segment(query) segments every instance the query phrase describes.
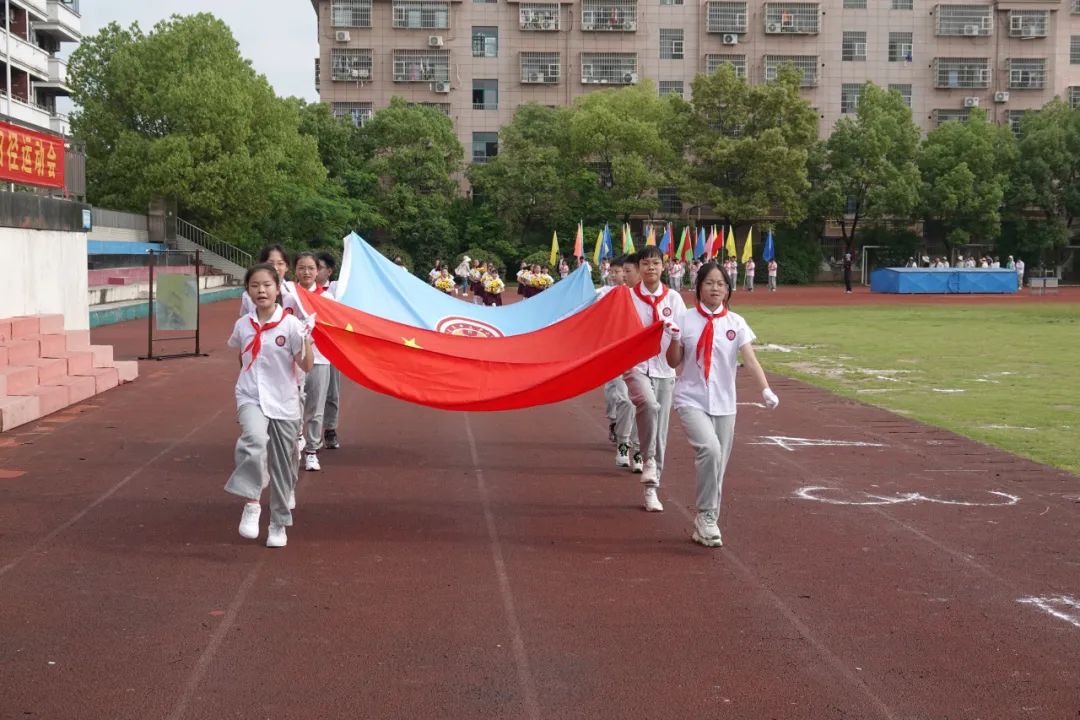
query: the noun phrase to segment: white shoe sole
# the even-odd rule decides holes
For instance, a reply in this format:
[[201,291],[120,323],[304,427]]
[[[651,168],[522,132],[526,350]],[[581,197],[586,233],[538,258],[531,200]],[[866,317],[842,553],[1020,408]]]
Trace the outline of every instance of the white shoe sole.
[[630,463],[628,459],[626,460],[616,457],[615,463],[617,467],[629,467]]
[[707,538],[701,535],[695,530],[692,535],[692,538],[695,543],[708,547],[722,547],[722,538]]
[[239,533],[242,538],[249,539],[256,539],[259,537],[259,533],[258,526],[255,527],[254,532],[247,531],[242,525],[239,530]]
[[279,541],[271,541],[269,538],[266,543],[266,547],[271,548],[281,548],[287,546],[287,539],[283,541],[277,542]]

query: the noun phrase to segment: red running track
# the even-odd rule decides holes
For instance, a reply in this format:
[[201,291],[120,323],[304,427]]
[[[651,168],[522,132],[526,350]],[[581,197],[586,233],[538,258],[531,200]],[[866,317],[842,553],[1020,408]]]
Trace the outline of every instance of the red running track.
[[[673,420],[661,515],[641,512],[638,479],[614,467],[598,392],[562,404],[513,413],[467,415],[416,408],[348,386],[344,399],[343,449],[323,453],[323,472],[303,474],[289,548],[273,551],[235,534],[241,504],[220,490],[232,466],[234,354],[222,348],[236,306],[225,302],[204,308],[210,357],[142,364],[139,381],[0,438],[0,719],[13,718],[746,718],[1075,718],[1080,710],[1080,613],[1050,598],[1080,596],[1080,479],[791,381],[776,379],[782,410],[742,407],[722,515],[725,548],[706,550],[689,542],[693,462],[677,420]],[[143,351],[142,323],[95,330],[94,341],[115,343],[120,358]],[[776,436],[863,443],[857,446],[808,445]],[[811,495],[838,505],[798,497],[808,485],[834,488]]]

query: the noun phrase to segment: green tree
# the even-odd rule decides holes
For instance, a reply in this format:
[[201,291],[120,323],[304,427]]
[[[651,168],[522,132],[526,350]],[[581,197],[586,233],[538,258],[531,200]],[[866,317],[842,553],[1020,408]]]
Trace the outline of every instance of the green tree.
[[817,116],[810,104],[799,96],[801,73],[790,66],[782,66],[776,81],[754,86],[736,76],[734,67],[724,64],[711,75],[699,75],[693,82],[692,103],[675,101],[683,127],[672,134],[685,138],[686,172],[680,188],[680,197],[691,205],[709,205],[729,224],[781,214],[794,226],[806,216],[807,172],[808,153],[817,141]]
[[461,170],[463,149],[455,134],[450,118],[436,108],[411,104],[395,96],[387,108],[378,111],[362,130],[361,145],[370,172],[377,177],[376,203],[388,238],[409,252],[421,268],[431,267],[437,258],[445,259],[457,253],[459,244],[456,229],[450,217],[451,205],[460,192],[455,175]]
[[830,137],[811,154],[812,209],[819,218],[836,222],[840,226],[848,251],[854,250],[857,229],[862,221],[881,222],[889,218],[907,221],[917,208],[921,183],[917,160],[920,132],[912,120],[911,113],[899,93],[886,91],[870,82],[863,86],[855,117],[844,117],[837,122]]
[[1018,236],[1026,239],[1017,245],[1021,252],[1038,253],[1041,261],[1047,260],[1046,252],[1067,245],[1074,232],[1074,222],[1080,211],[1080,110],[1071,109],[1059,99],[1055,99],[1036,112],[1027,112],[1021,120],[1017,162],[1012,177],[1010,203],[1010,213],[1018,225]]
[[228,26],[208,13],[164,20],[145,35],[136,24],[125,30],[114,22],[80,44],[69,63],[69,80],[78,109],[72,119],[73,133],[86,141],[88,198],[97,205],[144,212],[152,196],[175,197],[181,215],[230,241],[250,245],[260,241],[257,229],[271,213],[284,185],[317,192],[326,176],[313,139],[300,135],[297,107],[277,98],[267,81],[242,58]]
[[988,122],[986,110],[975,109],[967,122],[948,122],[931,131],[921,145],[918,160],[922,179],[921,206],[928,231],[939,236],[949,249],[978,240],[994,241],[999,236],[1001,229],[1001,211],[1012,168],[1016,161],[1016,143],[1008,128]]
[[664,131],[673,125],[673,105],[658,97],[654,86],[649,81],[620,89],[594,92],[577,98],[569,119],[570,152],[576,157],[589,164],[600,182],[607,190],[611,210],[617,217],[627,220],[633,214],[653,214],[659,209],[656,189],[672,185],[681,164],[680,141]]

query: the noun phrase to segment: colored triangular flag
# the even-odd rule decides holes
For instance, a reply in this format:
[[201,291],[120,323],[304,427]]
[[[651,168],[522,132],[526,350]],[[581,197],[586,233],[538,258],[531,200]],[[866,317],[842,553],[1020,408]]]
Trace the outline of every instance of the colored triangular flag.
[[655,246],[656,242],[655,231],[654,226],[650,225],[649,228],[646,239],[646,246]]
[[763,258],[766,263],[774,260],[775,254],[774,239],[772,230],[770,229],[766,240],[763,252]]
[[737,252],[735,242],[733,231],[733,226],[729,226],[727,230],[727,238],[725,248],[727,256],[733,258],[737,256]]
[[603,230],[599,230],[593,254],[594,264],[598,266],[600,261],[603,245],[604,234]]
[[582,224],[579,220],[579,224],[577,227],[573,251],[575,260],[576,259],[584,256],[583,235],[583,229]]
[[669,253],[672,242],[670,225],[667,225],[658,246],[661,253],[666,257]]
[[743,250],[741,261],[744,264],[748,262],[752,257],[752,226],[748,231]]
[[552,241],[549,262],[549,266],[554,267],[557,261],[558,253],[559,247],[558,249],[557,233],[553,231]]
[[680,237],[676,252],[676,258],[682,259],[686,251],[686,240],[687,230],[685,226],[680,234]]
[[694,250],[694,257],[698,258],[706,254],[707,248],[707,243],[705,229],[703,228],[698,228],[697,239]]
[[636,252],[632,237],[632,232],[629,223],[625,223],[623,230],[623,246],[622,250],[623,254],[631,254]]

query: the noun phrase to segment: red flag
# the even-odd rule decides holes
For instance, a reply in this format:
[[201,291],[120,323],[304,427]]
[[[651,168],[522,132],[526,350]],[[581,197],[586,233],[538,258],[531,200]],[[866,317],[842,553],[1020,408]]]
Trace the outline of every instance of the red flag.
[[662,323],[642,327],[626,287],[618,287],[584,310],[546,328],[524,334],[498,338],[479,338],[444,334],[386,320],[301,290],[301,303],[317,312],[317,326],[312,334],[319,349],[333,365],[357,383],[376,391],[415,403],[446,410],[483,411],[515,409],[562,401],[596,388],[627,369],[659,352]]

